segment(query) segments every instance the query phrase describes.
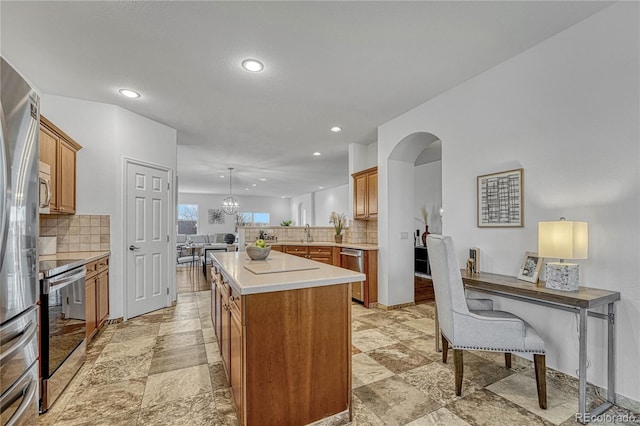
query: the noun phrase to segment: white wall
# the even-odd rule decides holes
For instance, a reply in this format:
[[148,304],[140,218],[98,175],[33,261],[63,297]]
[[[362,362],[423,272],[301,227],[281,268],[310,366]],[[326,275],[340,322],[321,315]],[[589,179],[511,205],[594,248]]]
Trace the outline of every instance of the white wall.
[[413,231],[419,228],[421,236],[424,231],[424,225],[422,212],[422,208],[426,206],[428,213],[428,224],[430,233],[442,234],[442,224],[440,210],[442,203],[442,161],[436,161],[430,163],[419,165],[414,168],[414,226]]
[[330,213],[334,211],[338,213],[348,213],[351,205],[349,195],[349,184],[315,192],[315,226],[333,226],[329,222]]
[[[225,233],[235,233],[235,216],[231,216],[225,215],[225,224],[208,224],[208,209],[220,209],[223,200],[229,194],[214,194],[178,193],[178,194],[178,204],[190,204],[198,206],[198,233],[202,234]],[[246,212],[262,212],[270,214],[270,225],[279,225],[282,221],[290,218],[289,200],[280,198],[272,197],[242,196],[233,195],[237,199],[240,205],[239,211]]]
[[[303,226],[307,224],[315,226],[314,217],[314,212],[315,208],[314,201],[315,197],[314,193],[308,193],[300,195],[293,197],[291,197],[289,201],[290,205],[289,220],[292,220],[292,225],[297,226]],[[306,223],[300,223],[298,217],[299,207],[301,203],[303,207],[306,212]]]
[[[524,251],[537,249],[537,222],[565,217],[590,222],[589,260],[580,261],[581,283],[586,286],[620,291],[623,300],[616,304],[617,340],[617,392],[636,401],[640,400],[640,368],[637,359],[640,352],[640,263],[640,218],[639,78],[638,3],[624,2],[612,6],[496,67],[379,127],[378,131],[380,284],[381,303],[411,302],[405,287],[411,287],[411,248],[401,244],[397,233],[404,224],[402,211],[392,203],[393,193],[413,176],[395,175],[394,165],[388,158],[395,145],[406,136],[420,131],[433,133],[442,140],[443,231],[455,238],[461,263],[465,258],[467,247],[479,246],[482,254],[481,264],[484,271],[516,275]],[[497,229],[476,227],[476,176],[510,169],[524,167],[525,228]],[[578,354],[575,317],[569,313],[514,301],[498,300],[498,307],[518,313],[538,329],[547,343],[547,365],[573,375],[577,368]],[[589,318],[588,380],[606,387],[606,354],[605,325],[601,320]]]
[[[124,159],[126,157],[157,164],[175,171],[177,164],[175,130],[116,106],[46,94],[42,96],[41,110],[44,115],[83,146],[77,156],[77,214],[107,214],[111,216],[110,303],[110,318],[124,317],[124,264],[128,251],[125,252],[123,206],[123,181]],[[171,265],[167,265],[169,285],[173,294],[175,291],[175,274]],[[169,223],[174,223],[173,208],[169,212]],[[172,206],[175,202],[172,196],[170,202]],[[174,239],[173,232],[169,237]]]

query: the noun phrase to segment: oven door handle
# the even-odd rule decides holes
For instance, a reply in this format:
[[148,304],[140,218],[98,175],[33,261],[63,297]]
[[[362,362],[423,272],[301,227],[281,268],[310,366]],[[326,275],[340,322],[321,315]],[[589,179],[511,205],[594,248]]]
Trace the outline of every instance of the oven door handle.
[[7,361],[14,357],[16,353],[22,350],[29,342],[33,337],[37,331],[37,324],[31,321],[30,324],[26,330],[26,331],[22,333],[15,343],[6,351],[0,353],[0,364],[4,365]]
[[60,289],[81,279],[84,279],[86,275],[86,268],[82,266],[82,268],[74,270],[56,277],[44,280],[43,283],[42,294],[49,295],[52,289],[55,291]]

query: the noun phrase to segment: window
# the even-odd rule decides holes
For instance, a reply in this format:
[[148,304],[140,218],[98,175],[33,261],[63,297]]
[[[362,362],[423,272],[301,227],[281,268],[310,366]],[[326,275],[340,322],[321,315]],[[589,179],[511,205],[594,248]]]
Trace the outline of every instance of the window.
[[270,225],[270,214],[262,212],[239,212],[238,215],[238,223],[245,225]]
[[178,204],[178,234],[197,234],[198,209],[198,205]]

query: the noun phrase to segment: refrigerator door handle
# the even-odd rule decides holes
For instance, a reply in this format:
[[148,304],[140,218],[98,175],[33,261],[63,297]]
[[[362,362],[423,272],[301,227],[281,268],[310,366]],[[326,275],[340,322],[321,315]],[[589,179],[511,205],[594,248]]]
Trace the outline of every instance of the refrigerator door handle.
[[29,375],[24,378],[29,380],[28,385],[21,384],[15,388],[11,395],[7,395],[6,398],[10,401],[16,401],[22,394],[23,398],[19,406],[4,426],[17,426],[20,422],[25,412],[30,407],[37,395],[38,381]]
[[32,322],[31,322],[29,326],[24,333],[21,334],[16,343],[15,343],[5,352],[0,353],[0,364],[4,364],[22,350],[30,341],[37,332],[37,324]]
[[0,197],[2,197],[3,201],[0,211],[0,271],[2,269],[5,258],[9,220],[8,222],[8,211],[11,204],[7,198],[9,194],[9,174],[7,145],[6,136],[5,138],[6,127],[4,111],[2,106],[0,103],[0,125],[1,129],[0,134],[0,172],[1,190]]

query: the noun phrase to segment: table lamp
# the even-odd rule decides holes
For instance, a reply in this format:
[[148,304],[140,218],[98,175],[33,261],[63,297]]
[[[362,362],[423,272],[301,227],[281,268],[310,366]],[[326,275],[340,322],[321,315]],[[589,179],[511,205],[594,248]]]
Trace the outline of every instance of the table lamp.
[[539,222],[538,239],[538,256],[545,258],[557,258],[560,262],[548,262],[545,267],[546,287],[557,290],[572,291],[578,290],[579,284],[579,265],[574,263],[565,263],[564,259],[588,259],[588,222],[568,221],[561,217],[560,221]]

